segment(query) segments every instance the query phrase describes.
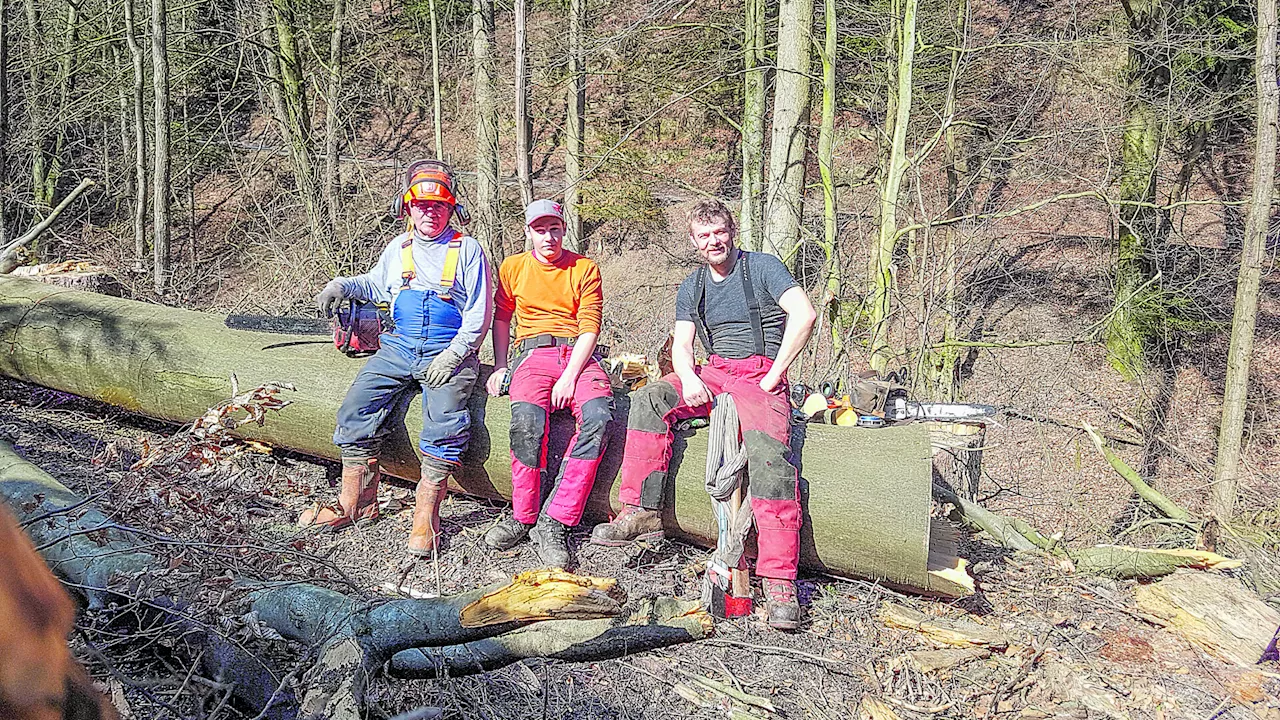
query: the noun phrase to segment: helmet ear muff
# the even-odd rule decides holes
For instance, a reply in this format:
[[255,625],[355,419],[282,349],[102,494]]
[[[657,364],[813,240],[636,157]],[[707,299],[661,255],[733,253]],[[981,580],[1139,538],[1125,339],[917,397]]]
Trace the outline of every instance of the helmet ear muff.
[[391,205],[390,214],[397,219],[403,219],[407,213],[407,208],[404,202],[403,197],[408,188],[406,188],[395,197]]

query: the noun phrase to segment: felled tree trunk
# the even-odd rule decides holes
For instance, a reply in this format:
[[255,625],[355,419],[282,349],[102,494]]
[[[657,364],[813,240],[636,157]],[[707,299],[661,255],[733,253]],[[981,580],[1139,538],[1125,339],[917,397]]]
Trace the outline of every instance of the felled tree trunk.
[[[159,559],[139,549],[139,543],[145,541],[78,496],[35,465],[19,457],[7,443],[0,443],[0,500],[11,508],[49,567],[91,608],[100,609],[111,601],[133,595],[149,569],[165,567]],[[288,720],[296,716],[292,690],[280,687],[281,677],[253,654],[182,616],[180,603],[170,598],[147,598],[146,609],[135,615],[141,626],[168,626],[199,652],[205,670],[217,680],[235,684],[234,697],[266,719]]]
[[[245,436],[317,457],[337,458],[331,435],[337,410],[360,365],[316,338],[229,330],[218,316],[60,289],[14,278],[0,278],[0,374],[110,403],[131,411],[176,422],[188,422],[228,397],[232,373],[244,387],[274,381],[294,384],[293,403],[261,426],[241,426]],[[972,591],[943,570],[958,572],[958,560],[934,541],[931,523],[929,430],[922,424],[874,429],[817,426],[799,427],[792,441],[802,467],[801,561],[807,568],[840,576],[878,579],[905,590],[958,597]],[[454,487],[472,495],[510,499],[509,402],[479,391],[471,399],[472,428],[469,450],[453,479]],[[668,533],[707,546],[714,545],[719,531],[703,484],[706,433],[679,433],[675,445],[664,520]],[[588,508],[588,520],[608,516],[622,456],[628,399],[619,394],[606,450]],[[419,461],[402,426],[382,452],[385,469],[410,481],[418,479]],[[553,422],[549,467],[555,467],[573,428],[560,413]],[[421,422],[420,403],[413,402],[404,421],[415,437]]]
[[395,653],[387,669],[392,676],[407,678],[428,678],[465,675],[497,669],[525,659],[540,657],[572,662],[587,662],[609,659],[708,637],[713,630],[713,621],[698,602],[681,601],[673,598],[645,599],[628,617],[583,621],[547,621],[514,630],[483,640],[448,646],[415,648]]
[[285,636],[320,648],[320,657],[307,679],[302,708],[303,717],[360,718],[366,681],[399,651],[422,646],[451,646],[502,634],[532,622],[560,618],[572,624],[578,620],[615,616],[621,610],[615,580],[578,576],[556,570],[539,570],[520,574],[508,583],[449,597],[393,601],[375,605],[363,605],[337,592],[309,585],[289,585],[260,593],[252,605],[260,620]]

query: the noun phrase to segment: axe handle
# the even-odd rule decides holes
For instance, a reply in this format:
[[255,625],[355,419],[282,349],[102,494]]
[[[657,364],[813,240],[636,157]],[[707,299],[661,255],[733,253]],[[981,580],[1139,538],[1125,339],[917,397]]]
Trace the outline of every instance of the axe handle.
[[[750,576],[746,565],[745,552],[737,567],[730,569],[730,594],[735,597],[751,597]],[[729,513],[731,518],[736,517],[743,500],[742,485],[740,481],[729,498]]]

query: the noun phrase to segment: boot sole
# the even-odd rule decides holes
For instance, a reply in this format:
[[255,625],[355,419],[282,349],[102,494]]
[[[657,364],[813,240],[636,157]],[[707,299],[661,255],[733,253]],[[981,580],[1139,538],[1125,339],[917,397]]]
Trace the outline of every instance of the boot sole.
[[634,538],[625,540],[611,540],[598,538],[593,535],[590,539],[591,544],[599,545],[609,547],[623,547],[642,542],[651,542],[661,540],[665,538],[665,531],[657,531],[648,533],[642,534]]
[[794,631],[799,629],[801,623],[798,621],[767,621],[767,625],[773,629],[787,631]]

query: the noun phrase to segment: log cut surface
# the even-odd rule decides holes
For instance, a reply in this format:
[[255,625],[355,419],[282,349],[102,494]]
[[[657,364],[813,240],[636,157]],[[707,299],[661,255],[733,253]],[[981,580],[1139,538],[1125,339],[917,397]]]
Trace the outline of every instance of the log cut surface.
[[[267,334],[227,329],[218,316],[52,287],[19,278],[0,277],[0,374],[116,405],[137,413],[176,422],[187,422],[228,397],[233,373],[243,387],[273,381],[293,383],[292,404],[263,427],[243,427],[246,437],[319,457],[337,458],[331,437],[336,410],[363,361],[349,359],[315,337]],[[912,591],[954,596],[966,595],[970,589],[930,570],[930,441],[925,425],[872,429],[800,426],[794,443],[801,461],[805,511],[801,564],[819,572],[884,580]],[[471,447],[455,488],[474,495],[510,499],[509,402],[473,394]],[[702,544],[714,543],[715,525],[702,483],[705,434],[680,433],[674,449],[675,481],[668,484],[667,527],[672,534]],[[610,442],[588,510],[597,521],[610,513],[622,452],[628,398],[619,395]],[[393,474],[416,481],[418,463],[409,437],[415,437],[422,418],[416,401],[384,453],[386,469]],[[555,421],[549,466],[554,467],[571,430],[565,417]],[[933,568],[948,565],[935,556]]]

